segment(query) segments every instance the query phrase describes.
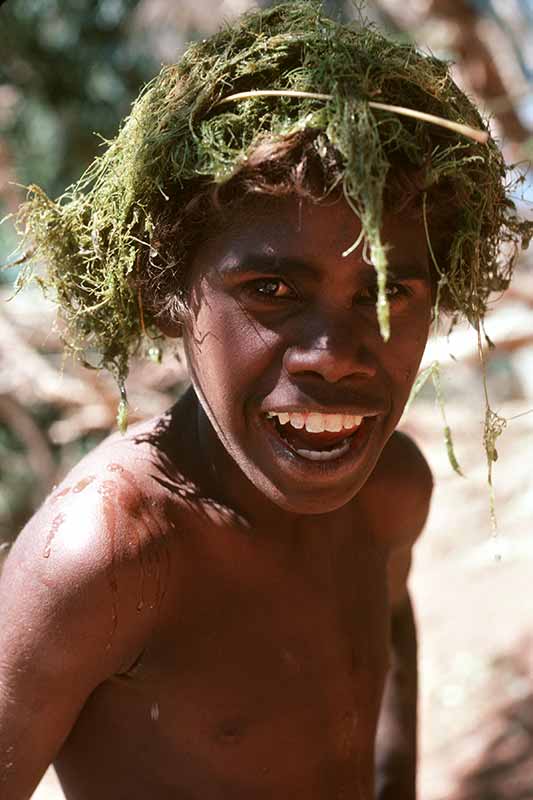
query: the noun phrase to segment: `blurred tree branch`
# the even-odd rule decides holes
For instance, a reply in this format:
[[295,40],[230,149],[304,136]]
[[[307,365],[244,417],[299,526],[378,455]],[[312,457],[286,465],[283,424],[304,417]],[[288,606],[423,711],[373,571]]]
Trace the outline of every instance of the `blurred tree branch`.
[[531,139],[531,131],[524,125],[516,108],[516,95],[521,96],[528,88],[526,79],[521,70],[512,47],[494,19],[482,14],[476,4],[467,0],[426,0],[422,2],[407,3],[396,0],[374,0],[376,5],[386,13],[402,31],[411,32],[420,44],[432,47],[439,44],[454,53],[461,76],[467,88],[474,92],[494,116],[507,143],[513,152],[513,157],[520,156],[520,145]]

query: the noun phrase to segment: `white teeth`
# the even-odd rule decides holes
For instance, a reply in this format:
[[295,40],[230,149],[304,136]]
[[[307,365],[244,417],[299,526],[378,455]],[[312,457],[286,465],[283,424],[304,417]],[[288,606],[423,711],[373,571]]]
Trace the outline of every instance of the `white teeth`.
[[342,456],[348,452],[350,445],[345,439],[343,443],[340,447],[327,451],[323,451],[313,450],[313,451],[302,449],[296,449],[296,452],[303,458],[315,461],[328,461],[333,460]]
[[267,412],[267,418],[278,418],[279,423],[282,425],[289,423],[293,427],[298,430],[305,428],[307,432],[316,433],[321,433],[325,431],[332,432],[339,432],[343,430],[352,430],[361,424],[363,417],[349,414],[323,414],[319,412]]
[[289,418],[290,416],[290,423],[292,427],[299,430],[304,428],[305,422],[305,416],[301,413],[290,413]]
[[325,415],[325,430],[329,432],[340,432],[343,427],[343,415],[337,414],[333,415]]
[[305,421],[305,427],[308,432],[317,433],[323,432],[325,429],[325,415],[318,413],[309,413]]
[[351,429],[360,425],[362,421],[362,417],[353,415],[343,415],[343,429]]

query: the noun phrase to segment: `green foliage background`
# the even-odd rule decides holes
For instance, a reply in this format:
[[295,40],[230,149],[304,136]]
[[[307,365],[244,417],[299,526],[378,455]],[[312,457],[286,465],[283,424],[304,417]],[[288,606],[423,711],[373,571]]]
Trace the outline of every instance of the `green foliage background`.
[[[15,0],[0,7],[0,88],[9,101],[0,115],[0,140],[4,141],[17,183],[37,182],[53,195],[57,195],[76,178],[98,151],[100,141],[94,131],[105,137],[113,136],[133,97],[159,66],[147,40],[130,25],[139,0]],[[28,465],[26,448],[11,428],[0,420],[0,538],[10,537],[25,519],[39,495],[35,490],[36,477]],[[31,408],[31,415],[38,427],[44,430],[59,417],[59,410],[48,405]],[[4,260],[17,242],[9,222],[0,227],[0,261]],[[76,460],[91,443],[80,440],[68,459]],[[6,205],[0,188],[0,217],[7,213]],[[0,282],[10,283],[13,274],[0,272]],[[62,455],[59,448],[52,447],[52,455],[60,463]]]
[[58,194],[75,179],[97,150],[99,142],[94,132],[98,131],[103,137],[111,137],[116,131],[120,119],[128,110],[132,97],[158,66],[145,39],[131,32],[130,20],[139,0],[28,0],[8,3],[0,10],[2,53],[0,68],[0,84],[9,85],[16,90],[18,97],[0,132],[6,139],[14,157],[17,176],[21,183],[38,182],[53,194]]

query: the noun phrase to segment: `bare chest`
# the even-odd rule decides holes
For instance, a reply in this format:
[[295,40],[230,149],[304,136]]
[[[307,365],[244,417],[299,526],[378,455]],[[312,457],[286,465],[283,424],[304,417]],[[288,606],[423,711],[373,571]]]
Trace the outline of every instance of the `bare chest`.
[[130,677],[104,685],[95,693],[79,724],[104,716],[120,736],[113,736],[113,747],[124,746],[130,771],[136,764],[144,777],[153,774],[152,784],[163,782],[183,791],[183,798],[288,796],[314,798],[371,797],[373,747],[376,723],[387,661],[388,623],[385,564],[374,552],[353,550],[327,563],[256,558],[245,548],[222,560],[212,550],[189,553],[195,564],[182,572],[178,591],[171,591],[160,625]]

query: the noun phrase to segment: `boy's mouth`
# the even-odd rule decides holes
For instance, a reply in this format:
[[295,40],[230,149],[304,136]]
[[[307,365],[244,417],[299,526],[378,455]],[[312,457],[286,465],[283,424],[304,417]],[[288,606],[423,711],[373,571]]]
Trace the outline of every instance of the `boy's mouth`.
[[332,461],[341,457],[348,453],[357,433],[364,423],[364,417],[350,414],[325,414],[317,412],[295,411],[297,412],[268,412],[266,416],[269,421],[275,428],[278,434],[299,457],[312,461]]

